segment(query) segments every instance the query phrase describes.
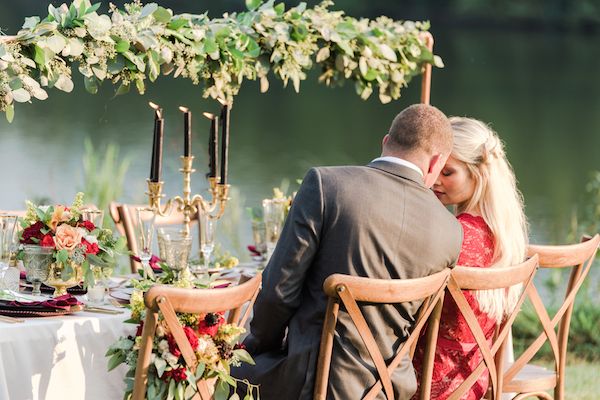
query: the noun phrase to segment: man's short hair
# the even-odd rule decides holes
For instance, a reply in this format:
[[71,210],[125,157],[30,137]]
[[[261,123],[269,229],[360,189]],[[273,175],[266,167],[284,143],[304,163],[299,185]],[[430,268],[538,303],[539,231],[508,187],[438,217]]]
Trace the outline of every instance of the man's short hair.
[[443,112],[433,106],[422,104],[414,104],[401,111],[394,119],[389,130],[389,138],[387,144],[391,149],[397,151],[410,152],[421,150],[429,154],[438,153],[450,153],[452,149],[453,137],[451,125],[449,120]]

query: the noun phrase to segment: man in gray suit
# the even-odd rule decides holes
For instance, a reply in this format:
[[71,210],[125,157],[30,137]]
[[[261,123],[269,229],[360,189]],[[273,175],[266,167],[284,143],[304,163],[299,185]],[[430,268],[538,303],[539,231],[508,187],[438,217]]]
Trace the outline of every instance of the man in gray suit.
[[[323,167],[311,169],[306,176],[292,206],[277,246],[264,272],[262,290],[256,301],[250,332],[244,343],[256,362],[255,366],[244,365],[233,372],[235,376],[260,385],[260,398],[265,399],[312,399],[320,339],[327,301],[322,288],[325,278],[335,273],[383,279],[407,279],[427,276],[455,264],[460,249],[462,236],[460,225],[438,200],[429,188],[437,178],[452,148],[452,131],[447,117],[435,107],[419,104],[407,108],[397,115],[383,141],[382,155],[366,166]],[[327,398],[345,400],[361,398],[376,381],[377,374],[374,365],[348,315],[341,308],[335,336]],[[361,309],[387,362],[408,335],[421,302],[398,305],[362,305]],[[411,362],[407,357],[392,375],[396,399],[409,399],[416,390],[416,381]]]

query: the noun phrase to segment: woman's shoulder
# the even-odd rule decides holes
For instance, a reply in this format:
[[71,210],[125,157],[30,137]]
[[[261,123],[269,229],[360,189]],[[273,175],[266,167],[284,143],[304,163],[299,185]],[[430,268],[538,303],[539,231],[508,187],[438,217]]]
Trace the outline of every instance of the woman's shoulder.
[[487,266],[491,261],[494,245],[493,235],[483,217],[465,213],[461,213],[457,218],[463,229],[463,241],[461,253],[458,262],[459,265],[474,266]]

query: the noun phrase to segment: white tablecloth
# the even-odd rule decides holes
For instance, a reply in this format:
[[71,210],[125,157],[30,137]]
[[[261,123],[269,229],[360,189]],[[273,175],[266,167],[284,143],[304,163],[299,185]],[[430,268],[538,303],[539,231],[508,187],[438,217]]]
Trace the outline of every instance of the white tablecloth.
[[70,400],[95,399],[102,400],[121,399],[124,391],[123,378],[127,369],[122,365],[109,373],[105,354],[108,348],[118,337],[135,334],[135,325],[123,323],[129,316],[129,311],[125,309],[125,313],[116,315],[82,312],[71,315],[58,317],[29,318],[23,323],[11,324],[0,322],[0,400]]

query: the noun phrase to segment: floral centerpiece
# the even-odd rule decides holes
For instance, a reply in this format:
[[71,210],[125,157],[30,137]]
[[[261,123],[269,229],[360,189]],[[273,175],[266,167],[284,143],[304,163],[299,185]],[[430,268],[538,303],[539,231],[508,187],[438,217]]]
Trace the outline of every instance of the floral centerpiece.
[[114,265],[117,255],[121,254],[125,246],[125,238],[114,238],[111,230],[95,226],[93,222],[82,219],[81,212],[84,194],[80,192],[76,196],[71,206],[57,205],[50,205],[40,206],[28,201],[26,215],[19,220],[22,230],[19,238],[20,244],[18,258],[22,259],[26,245],[36,245],[53,249],[53,267],[60,273],[63,280],[68,280],[77,273],[78,268],[82,268],[83,278],[85,285],[94,285],[94,274],[91,267],[92,265],[100,267]]
[[[243,362],[254,364],[253,359],[238,340],[246,330],[234,324],[227,324],[223,313],[192,314],[186,313],[177,313],[178,319],[198,360],[198,364],[195,374],[186,366],[181,351],[160,312],[152,348],[151,362],[148,372],[147,399],[191,399],[197,391],[195,381],[202,378],[215,381],[214,399],[229,399],[231,388],[236,388],[240,382],[246,385],[245,400],[252,400],[259,387],[245,380],[236,379],[230,375],[230,366],[238,366]],[[121,338],[111,346],[107,352],[109,371],[124,363],[128,368],[125,379],[127,385],[123,399],[130,399],[133,393],[134,379],[146,310],[144,302],[144,292],[155,284],[171,284],[185,288],[219,288],[213,285],[219,274],[196,279],[185,270],[177,281],[176,276],[165,263],[159,263],[163,273],[156,277],[131,281],[135,289],[130,300],[131,317],[127,322],[137,325],[131,335]]]

